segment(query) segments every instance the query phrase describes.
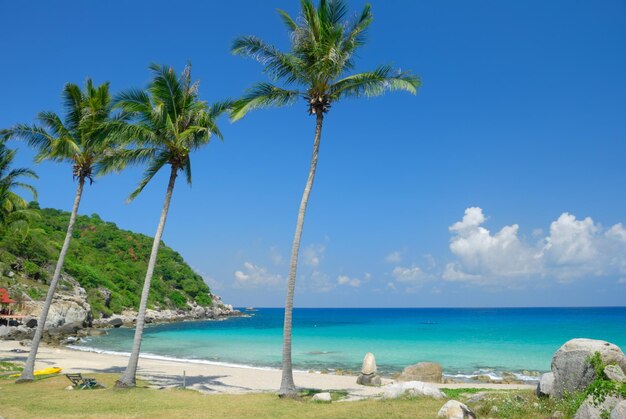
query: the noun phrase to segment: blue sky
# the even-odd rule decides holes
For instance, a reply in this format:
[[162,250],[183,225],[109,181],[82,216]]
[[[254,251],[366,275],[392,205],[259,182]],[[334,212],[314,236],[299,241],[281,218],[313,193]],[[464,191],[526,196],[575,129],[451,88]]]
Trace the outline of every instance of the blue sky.
[[[368,70],[384,62],[419,75],[424,83],[417,96],[397,92],[380,98],[337,102],[326,118],[317,175],[305,223],[295,306],[466,306],[623,305],[626,300],[626,178],[626,4],[622,1],[394,1],[374,1],[369,43],[360,51],[357,70]],[[150,62],[169,64],[180,70],[191,59],[202,98],[210,102],[240,95],[252,82],[266,80],[258,63],[230,55],[229,46],[237,35],[254,34],[284,49],[289,42],[275,8],[298,14],[296,0],[225,2],[112,1],[0,2],[0,51],[1,128],[32,120],[41,109],[61,112],[60,94],[65,82],[82,83],[88,75],[98,82],[110,81],[114,92],[148,83]],[[236,124],[221,120],[225,142],[215,141],[193,156],[194,186],[178,183],[163,239],[181,253],[227,302],[243,306],[282,306],[296,214],[309,164],[314,124],[303,103],[287,108],[257,111]],[[101,178],[85,192],[80,213],[96,213],[126,229],[154,234],[167,182],[164,172],[131,205],[123,202],[139,178],[140,169]],[[41,206],[70,209],[75,188],[69,167],[46,163],[36,166]],[[20,150],[18,165],[31,166],[33,152],[13,142]],[[365,3],[350,0],[352,13],[357,13]]]

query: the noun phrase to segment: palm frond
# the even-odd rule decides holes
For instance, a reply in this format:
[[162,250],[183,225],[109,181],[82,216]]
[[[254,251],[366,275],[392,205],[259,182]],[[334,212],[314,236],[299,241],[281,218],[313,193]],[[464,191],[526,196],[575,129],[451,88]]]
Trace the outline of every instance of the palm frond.
[[141,180],[135,190],[131,193],[127,199],[127,202],[130,202],[136,198],[143,190],[161,168],[168,163],[171,157],[166,151],[162,151],[161,153],[155,156],[149,162],[148,166],[144,172],[143,176]]
[[415,94],[420,84],[419,78],[406,72],[397,72],[393,75],[394,71],[390,66],[381,66],[372,72],[360,73],[343,78],[332,85],[329,91],[330,97],[335,100],[344,97],[378,96],[388,91],[396,91],[400,90]]
[[293,103],[297,100],[298,97],[302,96],[301,92],[294,90],[289,90],[280,88],[270,83],[258,83],[251,88],[242,98],[234,102],[231,109],[230,117],[233,122],[240,119],[248,112],[254,109],[273,106],[282,106]]
[[234,55],[241,55],[250,57],[256,60],[265,66],[264,71],[271,75],[273,78],[278,79],[284,78],[289,84],[301,79],[302,75],[300,70],[301,64],[298,59],[294,55],[281,52],[275,48],[256,37],[252,36],[244,36],[236,39],[233,43],[231,51]]
[[277,9],[277,11],[289,31],[294,31],[297,29],[297,25],[295,21],[290,17],[288,13],[281,9]]
[[151,161],[158,153],[158,148],[135,148],[129,149],[123,148],[110,150],[103,156],[99,159],[95,166],[95,172],[99,177],[112,172],[119,172],[130,166],[144,164]]

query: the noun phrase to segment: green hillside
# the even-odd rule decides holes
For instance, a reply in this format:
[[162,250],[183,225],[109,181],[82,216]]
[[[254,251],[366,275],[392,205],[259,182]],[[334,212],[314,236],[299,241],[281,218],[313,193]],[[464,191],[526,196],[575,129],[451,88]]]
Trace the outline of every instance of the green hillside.
[[[97,214],[91,216],[78,216],[65,265],[64,272],[75,278],[88,293],[88,299],[96,318],[104,314],[118,313],[125,308],[137,309],[153,238],[147,236],[119,229],[114,223],[103,221]],[[14,234],[8,234],[0,238],[0,286],[8,286],[13,289],[20,289],[35,299],[44,299],[48,283],[63,241],[70,216],[68,212],[52,209],[40,209],[40,218],[32,223],[29,233],[24,237]],[[188,300],[204,306],[212,304],[209,286],[185,262],[180,254],[161,243],[149,300],[149,307],[186,309]],[[36,209],[37,204],[30,204]]]

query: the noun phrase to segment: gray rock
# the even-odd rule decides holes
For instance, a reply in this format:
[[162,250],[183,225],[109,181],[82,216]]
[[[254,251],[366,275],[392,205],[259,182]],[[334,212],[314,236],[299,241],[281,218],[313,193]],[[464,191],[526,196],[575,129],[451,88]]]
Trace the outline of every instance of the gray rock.
[[612,396],[607,396],[603,402],[596,404],[590,395],[582,404],[577,411],[573,417],[573,419],[600,419],[603,412],[611,412],[617,405],[621,400],[616,397]]
[[318,393],[313,396],[312,399],[313,401],[324,402],[330,402],[332,401],[331,394],[328,392],[321,392],[323,393]]
[[370,352],[368,352],[365,356],[362,365],[361,373],[365,375],[377,373],[377,368],[375,359],[374,355]]
[[610,418],[611,419],[626,419],[626,401],[620,401],[614,408],[611,413]]
[[121,327],[124,323],[124,322],[121,318],[117,317],[116,317],[109,319],[108,324],[112,327],[117,328]]
[[551,364],[551,369],[554,374],[554,396],[561,399],[566,392],[572,392],[584,390],[595,378],[595,371],[589,361],[590,357],[594,355],[595,352],[599,352],[602,359],[605,364],[615,363],[623,369],[626,369],[626,358],[620,348],[613,344],[604,341],[588,339],[573,339],[565,343],[554,355]]
[[421,362],[407,367],[406,367],[398,378],[399,381],[417,381],[437,383],[442,383],[442,369],[439,364],[430,362]]
[[481,402],[488,399],[490,397],[490,393],[488,392],[482,391],[484,392],[480,392],[473,394],[468,398],[467,397],[466,403],[472,403],[470,404]]
[[542,375],[537,385],[536,394],[539,397],[547,397],[554,394],[554,374],[551,372]]
[[357,384],[368,386],[380,386],[382,383],[381,377],[378,374],[374,373],[372,374],[360,374],[357,379]]
[[400,382],[387,385],[383,387],[383,398],[397,398],[405,395],[431,397],[437,399],[446,398],[445,394],[436,387],[431,384],[417,381],[411,381],[407,382]]
[[611,365],[607,365],[604,369],[604,375],[610,380],[618,382],[626,382],[626,376],[622,370],[618,365],[612,364]]
[[454,400],[450,400],[444,404],[437,414],[437,418],[456,419],[476,419],[476,415],[469,407],[462,403],[458,401]]

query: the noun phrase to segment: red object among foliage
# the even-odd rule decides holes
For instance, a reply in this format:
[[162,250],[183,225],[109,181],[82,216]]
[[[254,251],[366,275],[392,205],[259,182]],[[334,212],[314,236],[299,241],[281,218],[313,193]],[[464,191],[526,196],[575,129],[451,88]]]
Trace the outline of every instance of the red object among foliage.
[[16,301],[11,299],[9,296],[8,290],[5,288],[0,288],[0,303],[5,304],[16,303]]

